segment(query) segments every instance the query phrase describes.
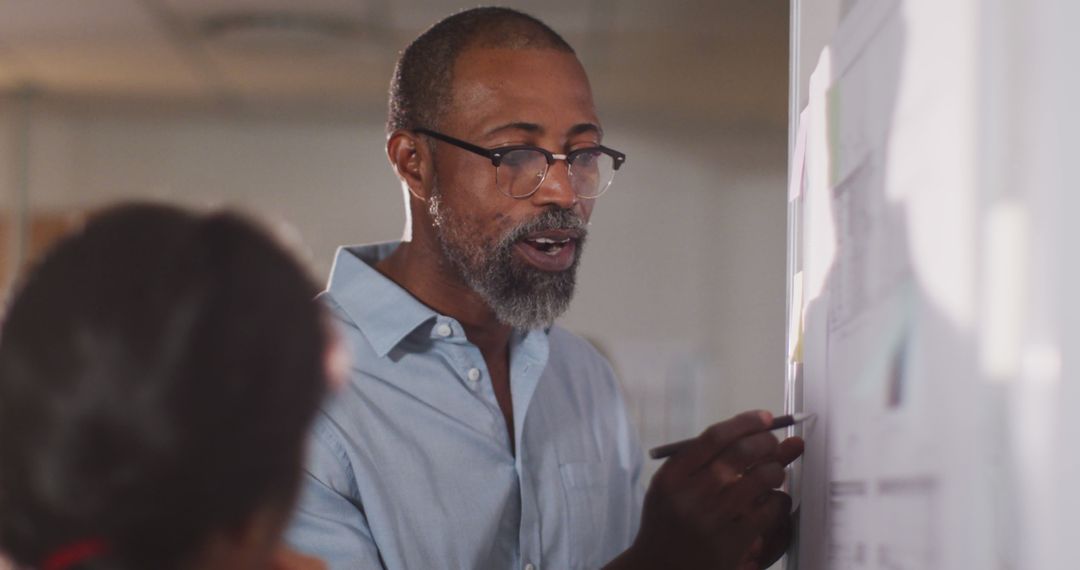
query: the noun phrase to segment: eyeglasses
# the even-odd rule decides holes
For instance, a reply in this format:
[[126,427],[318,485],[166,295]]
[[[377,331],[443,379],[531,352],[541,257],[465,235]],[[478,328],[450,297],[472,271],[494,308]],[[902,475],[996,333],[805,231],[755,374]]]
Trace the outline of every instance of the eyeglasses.
[[535,193],[543,182],[550,167],[557,160],[564,160],[568,166],[568,177],[577,196],[584,199],[596,199],[610,187],[615,173],[626,160],[626,155],[613,149],[600,145],[576,149],[564,154],[555,154],[539,147],[528,145],[517,145],[488,149],[425,128],[416,128],[415,132],[432,137],[489,159],[496,170],[496,184],[499,190],[511,198],[524,199]]

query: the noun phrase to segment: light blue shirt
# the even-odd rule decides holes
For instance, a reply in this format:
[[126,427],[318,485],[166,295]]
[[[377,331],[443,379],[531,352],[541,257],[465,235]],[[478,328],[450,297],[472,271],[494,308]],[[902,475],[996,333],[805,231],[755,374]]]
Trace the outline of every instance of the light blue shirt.
[[298,510],[287,537],[295,548],[323,558],[333,570],[387,569],[589,569],[601,567],[630,545],[638,528],[643,493],[641,478],[643,456],[610,365],[589,343],[557,326],[547,330],[515,331],[510,341],[510,370],[516,457],[482,357],[456,320],[432,310],[371,267],[398,245],[390,243],[339,249],[323,300],[339,320],[354,359],[350,382],[325,404],[314,425]]

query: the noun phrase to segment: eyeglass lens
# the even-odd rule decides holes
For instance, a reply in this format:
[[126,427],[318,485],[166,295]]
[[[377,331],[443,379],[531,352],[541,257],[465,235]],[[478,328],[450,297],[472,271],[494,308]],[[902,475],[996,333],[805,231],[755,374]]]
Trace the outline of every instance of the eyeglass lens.
[[[548,166],[546,156],[538,151],[526,149],[512,150],[505,154],[496,170],[496,179],[500,190],[511,197],[526,197],[537,190],[547,174]],[[610,185],[614,175],[614,160],[608,155],[598,150],[574,154],[569,165],[569,179],[577,195],[583,198],[595,198],[604,192]]]

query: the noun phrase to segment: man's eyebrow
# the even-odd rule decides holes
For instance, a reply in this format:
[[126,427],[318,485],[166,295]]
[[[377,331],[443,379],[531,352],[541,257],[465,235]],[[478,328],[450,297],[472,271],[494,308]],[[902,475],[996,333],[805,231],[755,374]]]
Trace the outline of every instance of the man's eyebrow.
[[534,133],[538,133],[543,132],[543,128],[539,125],[534,123],[520,122],[511,122],[491,129],[485,133],[485,136],[489,136],[507,130],[519,130]]
[[591,123],[582,123],[570,128],[568,135],[573,136],[592,132],[602,136],[603,132],[602,128],[598,125]]
[[[524,122],[512,122],[491,129],[484,134],[488,136],[507,130],[517,130],[532,133],[541,133],[545,130],[539,124]],[[581,134],[593,132],[602,135],[603,131],[599,126],[593,123],[580,123],[570,128],[568,132],[568,136],[576,136]]]

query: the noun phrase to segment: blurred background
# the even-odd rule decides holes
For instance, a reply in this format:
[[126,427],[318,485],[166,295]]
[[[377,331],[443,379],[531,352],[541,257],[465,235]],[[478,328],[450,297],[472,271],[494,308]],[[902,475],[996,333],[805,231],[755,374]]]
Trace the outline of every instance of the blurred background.
[[[384,156],[386,91],[397,52],[426,27],[469,3],[438,0],[2,0],[0,12],[0,288],[8,292],[19,271],[55,238],[77,226],[84,215],[121,199],[152,199],[198,206],[232,206],[257,214],[300,242],[313,273],[324,280],[337,245],[399,239],[403,225],[403,198]],[[590,76],[609,145],[628,153],[628,162],[596,209],[577,296],[562,324],[590,339],[609,355],[625,384],[645,446],[690,435],[713,422],[747,408],[782,409],[784,362],[788,4],[785,0],[692,0],[679,3],[637,0],[544,0],[507,3],[545,21],[575,46]]]

